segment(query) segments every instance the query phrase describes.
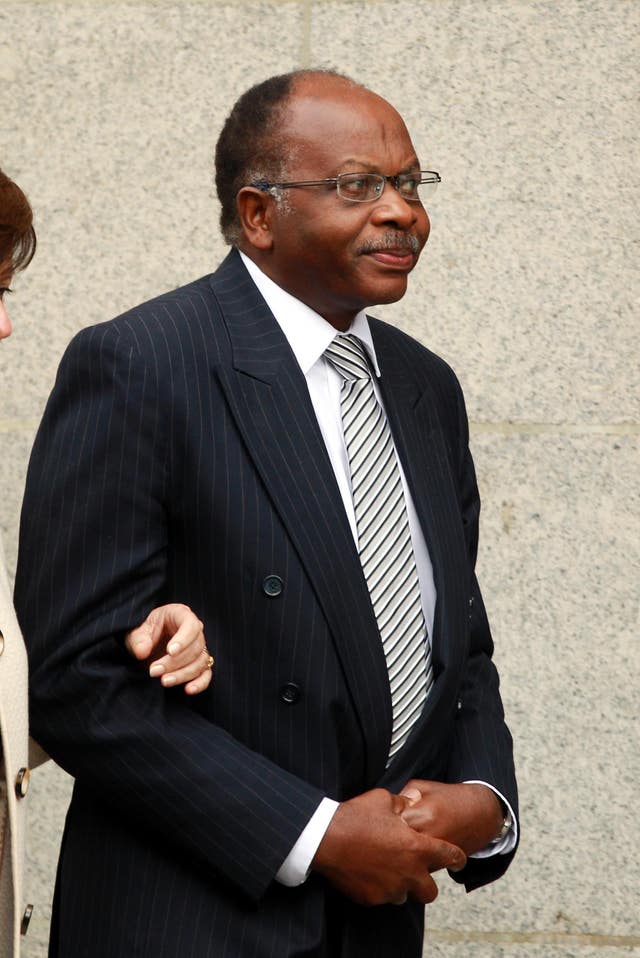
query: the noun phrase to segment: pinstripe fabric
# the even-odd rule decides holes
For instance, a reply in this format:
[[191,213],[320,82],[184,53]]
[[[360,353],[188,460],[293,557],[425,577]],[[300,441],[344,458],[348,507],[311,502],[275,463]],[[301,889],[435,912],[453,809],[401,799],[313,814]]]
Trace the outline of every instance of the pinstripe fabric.
[[[464,456],[464,416],[453,376],[444,365],[398,332],[375,323],[376,345],[390,390],[384,401],[417,505],[440,580],[434,643],[436,682],[423,717],[390,767],[384,771],[392,718],[386,667],[362,571],[304,381],[283,336],[234,252],[218,272],[78,335],[65,354],[34,446],[25,495],[15,601],[31,660],[32,727],[37,738],[77,780],[63,840],[53,919],[51,958],[171,958],[192,955],[201,958],[334,958],[336,935],[345,958],[369,955],[420,955],[422,918],[419,907],[363,910],[332,895],[315,875],[297,890],[278,886],[272,878],[324,794],[342,800],[377,784],[411,776],[444,777],[449,766],[481,765],[496,764],[495,784],[515,804],[508,746],[493,667],[475,669],[474,660],[485,660],[491,641],[481,612],[469,648],[467,613],[477,506],[475,483]],[[176,599],[198,610],[217,661],[216,682],[196,700],[152,685],[122,649],[122,638],[156,603]],[[430,410],[443,416],[435,438],[424,435],[423,406],[396,383],[417,380]],[[489,700],[481,718],[455,704],[466,682],[469,696]],[[495,877],[507,862],[491,862],[472,879],[479,883]],[[493,733],[491,760],[479,747],[475,729]],[[270,595],[264,580],[277,575],[281,592]]]
[[433,682],[430,645],[421,605],[420,589],[400,475],[388,421],[375,396],[370,369],[361,343],[355,336],[341,335],[335,337],[323,355],[342,375],[341,408],[345,441],[349,458],[353,500],[359,540],[358,551],[379,629],[388,669],[393,718],[389,758],[393,757],[404,744],[421,713]]

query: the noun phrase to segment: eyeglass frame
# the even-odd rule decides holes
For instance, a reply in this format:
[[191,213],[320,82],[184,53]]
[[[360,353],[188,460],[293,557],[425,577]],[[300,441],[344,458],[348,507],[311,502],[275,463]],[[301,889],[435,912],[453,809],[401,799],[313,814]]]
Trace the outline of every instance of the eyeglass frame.
[[[266,180],[257,180],[247,185],[263,192],[269,192],[274,189],[284,189],[313,186],[335,185],[337,195],[349,202],[362,203],[379,201],[384,192],[384,186],[379,195],[366,199],[356,199],[343,195],[339,190],[339,184],[342,177],[363,175],[379,177],[385,183],[390,182],[398,194],[408,202],[421,202],[418,194],[414,197],[404,196],[399,189],[399,181],[416,174],[404,173],[388,175],[369,171],[348,171],[335,177],[315,180],[272,183]],[[435,187],[441,183],[440,173],[430,170],[419,170],[421,177],[418,186],[424,183],[432,182]],[[430,180],[424,179],[423,174],[427,174],[436,180]]]

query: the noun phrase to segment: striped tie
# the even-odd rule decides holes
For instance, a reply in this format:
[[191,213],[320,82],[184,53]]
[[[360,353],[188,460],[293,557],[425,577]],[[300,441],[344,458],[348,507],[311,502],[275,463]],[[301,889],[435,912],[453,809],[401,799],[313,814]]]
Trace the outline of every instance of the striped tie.
[[381,637],[389,674],[393,719],[389,761],[404,744],[421,713],[433,682],[430,644],[423,615],[418,577],[398,463],[387,418],[375,395],[370,369],[361,343],[354,335],[338,335],[324,352],[324,356],[343,378],[340,400],[344,435],[350,466],[352,493],[359,543],[359,555]]

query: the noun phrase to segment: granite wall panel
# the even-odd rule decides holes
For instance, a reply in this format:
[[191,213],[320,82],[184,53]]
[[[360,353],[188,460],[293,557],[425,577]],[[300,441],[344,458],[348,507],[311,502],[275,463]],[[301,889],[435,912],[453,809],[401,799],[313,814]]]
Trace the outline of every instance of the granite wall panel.
[[[213,188],[212,157],[217,133],[235,97],[255,80],[300,66],[331,66],[352,75],[392,100],[406,119],[424,165],[441,171],[444,183],[430,205],[432,236],[403,303],[377,310],[452,362],[465,388],[484,507],[479,568],[492,626],[521,779],[523,834],[520,852],[505,880],[469,896],[442,877],[440,897],[428,911],[425,955],[458,958],[565,958],[638,953],[638,876],[629,853],[640,841],[634,802],[640,781],[637,740],[639,517],[638,267],[637,263],[638,111],[637,46],[640,6],[635,0],[340,0],[189,0],[81,0],[5,0],[0,9],[0,164],[24,186],[36,210],[39,250],[10,303],[16,333],[0,350],[0,523],[10,564],[15,561],[18,510],[29,448],[62,351],[75,331],[212,269],[223,254]],[[29,958],[44,958],[57,849],[71,782],[51,765],[33,775],[28,891],[37,908],[23,953]]]

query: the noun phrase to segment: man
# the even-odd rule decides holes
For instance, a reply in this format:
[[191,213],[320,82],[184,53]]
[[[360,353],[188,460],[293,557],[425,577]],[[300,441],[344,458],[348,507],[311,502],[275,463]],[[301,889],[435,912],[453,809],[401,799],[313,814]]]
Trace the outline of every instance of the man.
[[[223,232],[234,248],[216,273],[79,335],[67,351],[34,448],[25,498],[16,601],[32,655],[33,726],[43,744],[77,779],[63,840],[50,953],[63,956],[279,956],[419,956],[422,948],[423,906],[437,894],[431,873],[446,866],[471,889],[503,873],[516,845],[516,792],[509,734],[504,724],[488,624],[473,571],[477,542],[478,501],[461,392],[448,366],[404,334],[363,314],[367,305],[400,300],[430,229],[419,191],[438,179],[422,171],[402,119],[387,102],[341,76],[311,71],[273,78],[247,92],[236,104],[217,143],[216,166]],[[216,659],[216,677],[208,692],[191,702],[162,690],[151,696],[121,649],[120,636],[160,600],[180,600],[198,611]],[[41,554],[52,557],[51,567],[32,575]]]
[[[31,769],[47,760],[46,756],[28,736],[28,690],[27,657],[10,597],[9,582],[0,535],[0,958],[19,958],[20,938],[27,933],[34,907],[23,900],[23,881],[27,818],[26,797],[30,790]],[[152,611],[144,622],[127,636],[125,644],[130,654],[142,661],[153,661],[149,668],[152,679],[158,677],[164,686],[185,683],[186,694],[197,694],[209,686],[213,660],[203,663],[204,636],[201,623],[190,610],[178,603]],[[29,265],[36,251],[37,242],[31,207],[22,189],[0,169],[0,342],[12,335],[12,324],[7,311],[5,298],[17,273]],[[169,639],[172,652],[163,653]]]

